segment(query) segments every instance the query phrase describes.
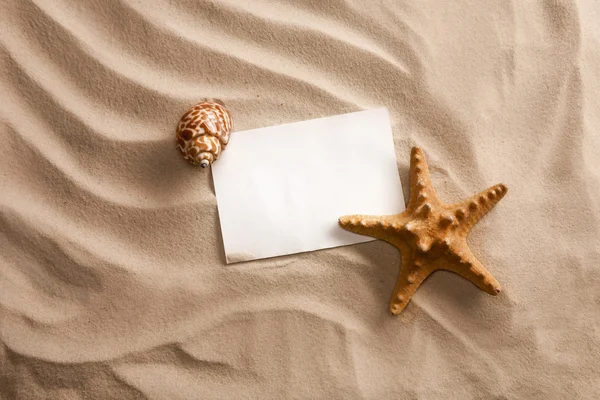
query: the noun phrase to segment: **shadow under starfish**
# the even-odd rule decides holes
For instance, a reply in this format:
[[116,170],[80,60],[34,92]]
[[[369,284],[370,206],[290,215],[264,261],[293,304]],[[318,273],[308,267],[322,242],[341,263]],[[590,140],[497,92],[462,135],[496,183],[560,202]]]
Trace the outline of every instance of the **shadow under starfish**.
[[463,201],[453,204],[444,204],[437,195],[431,181],[428,166],[422,150],[414,146],[411,153],[410,174],[410,196],[408,205],[405,211],[399,214],[386,216],[350,215],[339,218],[339,225],[349,231],[387,241],[399,249],[402,257],[402,268],[396,283],[390,303],[390,312],[396,316],[405,308],[418,288],[427,277],[437,270],[447,270],[460,275],[491,295],[500,294],[501,286],[469,249],[466,238],[472,228],[507,192],[507,188],[503,183],[493,186]]

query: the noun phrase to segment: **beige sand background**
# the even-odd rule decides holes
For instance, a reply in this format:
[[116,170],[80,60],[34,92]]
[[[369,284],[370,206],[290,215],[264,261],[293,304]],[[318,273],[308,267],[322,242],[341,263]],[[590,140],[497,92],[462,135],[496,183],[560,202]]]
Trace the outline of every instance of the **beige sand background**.
[[[592,399],[600,392],[600,106],[600,9],[596,1],[390,1],[310,0],[264,1],[4,0],[0,6],[1,95],[0,222],[0,395],[1,399]],[[451,272],[432,275],[399,318],[390,317],[386,307],[401,261],[396,249],[380,241],[293,256],[229,265],[225,264],[211,174],[190,167],[176,151],[173,140],[177,120],[186,109],[205,96],[225,100],[234,115],[237,131],[382,106],[390,108],[400,174],[406,191],[409,150],[414,144],[424,147],[439,194],[445,201],[455,201],[501,181],[509,186],[509,194],[473,231],[468,242],[505,289],[499,297],[491,297]]]

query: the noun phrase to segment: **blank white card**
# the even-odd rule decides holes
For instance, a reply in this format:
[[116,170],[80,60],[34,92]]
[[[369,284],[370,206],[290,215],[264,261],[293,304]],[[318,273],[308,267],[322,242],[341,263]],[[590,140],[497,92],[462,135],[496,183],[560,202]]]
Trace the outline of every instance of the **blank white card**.
[[374,240],[373,238],[348,232],[338,226],[338,217],[349,214],[395,214],[403,211],[405,206],[394,147],[388,110],[384,108],[370,110],[246,131],[232,132],[228,146],[211,168],[212,172],[227,263],[245,261],[329,248]]

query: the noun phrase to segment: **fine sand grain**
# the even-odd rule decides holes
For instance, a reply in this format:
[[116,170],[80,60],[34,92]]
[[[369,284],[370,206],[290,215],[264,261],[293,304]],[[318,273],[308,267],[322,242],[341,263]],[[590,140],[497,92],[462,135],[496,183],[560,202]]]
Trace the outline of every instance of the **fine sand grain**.
[[[598,1],[423,1],[293,0],[277,1],[3,0],[0,11],[0,399],[16,399],[559,399],[592,398],[600,392],[600,30]],[[174,148],[175,124],[186,109],[204,97],[220,98],[230,107],[237,131],[385,106],[390,110],[399,169],[407,197],[409,148],[416,144],[425,150],[438,194],[449,203],[502,181],[510,188],[507,196],[475,227],[469,239],[470,247],[505,289],[494,298],[454,274],[439,271],[429,278],[400,317],[390,317],[387,305],[402,261],[396,249],[382,241],[226,266],[210,172],[191,167]]]

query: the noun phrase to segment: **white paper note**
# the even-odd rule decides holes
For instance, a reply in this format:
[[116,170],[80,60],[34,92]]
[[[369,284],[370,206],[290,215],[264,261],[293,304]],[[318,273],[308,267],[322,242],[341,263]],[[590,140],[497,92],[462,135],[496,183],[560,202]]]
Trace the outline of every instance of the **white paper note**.
[[237,132],[232,132],[228,146],[211,168],[212,172],[227,263],[237,262],[316,250],[369,241],[373,238],[348,232],[338,226],[338,217],[349,214],[365,214],[382,215],[403,212],[405,206],[395,153],[389,115],[386,108],[369,110],[277,126]]

